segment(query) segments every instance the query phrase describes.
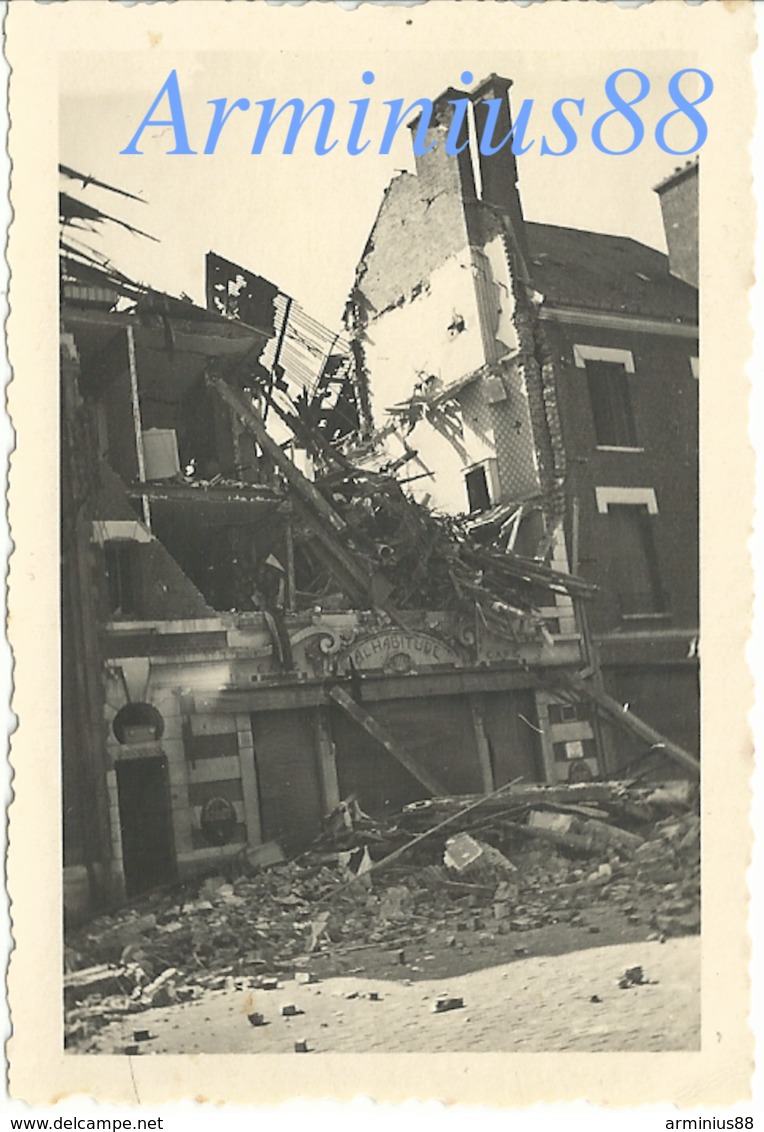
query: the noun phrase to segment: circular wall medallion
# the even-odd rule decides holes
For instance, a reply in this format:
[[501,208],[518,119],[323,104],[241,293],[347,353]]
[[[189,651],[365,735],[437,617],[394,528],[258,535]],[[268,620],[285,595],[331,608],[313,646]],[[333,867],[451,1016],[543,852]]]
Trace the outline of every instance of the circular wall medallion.
[[200,819],[202,834],[210,845],[220,846],[229,842],[233,834],[237,820],[235,810],[231,802],[221,797],[214,797],[207,800],[202,807]]

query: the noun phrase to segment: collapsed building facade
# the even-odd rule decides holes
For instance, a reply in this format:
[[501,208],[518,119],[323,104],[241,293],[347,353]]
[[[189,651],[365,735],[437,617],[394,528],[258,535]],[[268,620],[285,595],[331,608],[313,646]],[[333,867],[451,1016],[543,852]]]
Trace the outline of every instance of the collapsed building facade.
[[[469,512],[472,528],[489,532],[509,549],[539,558],[597,585],[597,594],[586,606],[568,610],[562,622],[571,633],[580,632],[600,686],[687,750],[698,751],[698,164],[692,162],[658,186],[669,257],[631,239],[531,222],[524,218],[515,158],[509,143],[487,157],[477,144],[484,118],[494,113],[494,147],[512,131],[508,81],[495,75],[471,92],[448,89],[436,100],[429,124],[414,120],[416,172],[396,175],[385,194],[356,275],[346,317],[355,341],[364,435],[353,456],[371,467],[392,459],[405,465],[414,496],[450,514]],[[585,758],[592,771],[614,771],[639,755],[641,739],[597,729],[590,704],[558,706],[542,692],[535,697],[535,710],[556,776],[565,780],[574,760]],[[445,150],[455,111],[471,99],[454,157]]]
[[[693,767],[689,730],[653,708],[697,680],[687,641],[696,637],[693,506],[694,291],[670,276],[661,255],[629,242],[524,223],[511,154],[476,163],[435,151],[389,189],[350,297],[348,345],[326,333],[272,284],[210,254],[206,307],[126,285],[112,274],[64,255],[61,320],[62,712],[65,907],[72,916],[209,869],[241,854],[296,853],[316,836],[326,815],[352,794],[367,813],[379,814],[431,795],[486,794],[511,781],[554,782],[599,777],[659,744]],[[650,568],[671,545],[681,545],[681,583],[670,611]],[[605,691],[633,693],[643,716],[616,751],[607,726],[622,709]],[[639,444],[621,442],[633,373],[647,371],[637,421]],[[608,585],[623,568],[611,553],[634,556],[648,579],[631,576],[628,596]],[[588,390],[620,389],[594,424],[584,414]],[[625,259],[619,274],[610,262],[617,246]],[[630,280],[625,306],[614,278]]]

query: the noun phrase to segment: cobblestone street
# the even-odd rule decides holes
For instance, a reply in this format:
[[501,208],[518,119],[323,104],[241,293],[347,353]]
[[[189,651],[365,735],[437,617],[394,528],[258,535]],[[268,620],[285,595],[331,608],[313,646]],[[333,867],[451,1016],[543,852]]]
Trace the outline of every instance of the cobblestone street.
[[[194,1002],[150,1010],[102,1029],[88,1052],[117,1053],[129,1049],[140,1054],[294,1052],[296,1043],[305,1042],[309,1052],[584,1051],[649,1051],[700,1049],[700,938],[695,936],[659,942],[634,942],[550,956],[535,956],[445,979],[414,981],[407,978],[334,977],[304,986],[290,979],[273,990],[214,990]],[[641,965],[646,982],[642,985],[618,986],[625,970]],[[445,996],[463,999],[464,1007],[437,1013],[434,1002]],[[293,1005],[300,1013],[292,1017],[282,1017],[282,1006]],[[252,1027],[247,1016],[260,1013],[265,1024]],[[149,1038],[136,1043],[133,1034],[148,1030]]]

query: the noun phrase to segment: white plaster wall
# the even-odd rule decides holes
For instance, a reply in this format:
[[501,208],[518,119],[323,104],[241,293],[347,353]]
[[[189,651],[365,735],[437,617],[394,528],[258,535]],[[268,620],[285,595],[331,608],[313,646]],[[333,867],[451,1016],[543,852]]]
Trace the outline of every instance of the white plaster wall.
[[[416,383],[424,376],[435,375],[446,384],[478,369],[485,361],[472,269],[471,249],[466,247],[435,270],[428,281],[428,290],[396,307],[379,315],[369,324],[364,345],[374,415],[378,428],[383,423],[387,407],[411,398]],[[464,330],[451,336],[448,329],[455,315],[460,315],[466,325]]]
[[473,254],[477,298],[485,334],[485,351],[487,360],[492,361],[517,353],[519,345],[513,319],[515,304],[504,243],[501,236],[497,236],[481,249],[474,249]]
[[[456,448],[425,419],[420,421],[406,438],[408,444],[418,452],[418,459],[410,461],[401,475],[419,475],[426,470],[435,474],[412,482],[404,488],[419,502],[426,503],[435,510],[449,514],[464,513],[467,509],[467,494],[464,482],[464,469],[484,457],[478,455],[470,457],[467,446]],[[386,451],[393,459],[403,451],[403,444],[394,436],[387,441]]]
[[[378,428],[388,419],[386,410],[411,398],[416,384],[432,374],[446,387],[489,363],[503,362],[503,376],[477,380],[455,394],[462,413],[462,435],[451,442],[426,418],[419,421],[405,439],[418,452],[419,462],[410,461],[405,474],[432,471],[433,477],[416,481],[408,489],[415,498],[449,514],[467,510],[464,470],[497,455],[501,500],[525,499],[539,491],[539,476],[524,373],[513,361],[520,351],[514,319],[516,306],[503,239],[498,235],[482,248],[465,248],[431,274],[426,292],[379,316],[370,326],[365,346],[373,409]],[[384,446],[392,459],[403,450],[402,441],[391,435]],[[465,321],[465,330],[451,335],[447,329],[457,313]],[[505,397],[496,399],[496,383],[503,385]]]

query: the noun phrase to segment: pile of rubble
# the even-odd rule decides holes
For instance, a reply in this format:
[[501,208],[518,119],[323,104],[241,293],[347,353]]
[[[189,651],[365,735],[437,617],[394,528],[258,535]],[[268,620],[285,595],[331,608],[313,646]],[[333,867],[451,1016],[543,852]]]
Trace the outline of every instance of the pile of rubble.
[[383,472],[357,467],[295,414],[285,411],[271,398],[268,402],[321,466],[314,482],[305,477],[268,432],[251,396],[210,374],[206,384],[234,412],[289,489],[292,508],[297,590],[306,607],[344,599],[360,608],[379,608],[397,620],[401,611],[424,608],[462,612],[499,634],[515,640],[518,614],[543,635],[546,628],[540,610],[550,605],[550,593],[579,598],[593,597],[598,588],[582,578],[550,568],[551,543],[548,538],[536,548],[537,557],[516,555],[489,526],[478,531],[466,519],[436,514],[407,494],[392,467]]
[[407,495],[395,476],[347,466],[340,472],[320,480],[318,485],[347,526],[349,547],[368,572],[381,571],[389,588],[389,600],[398,609],[438,608],[473,612],[477,605],[488,622],[502,626],[507,611],[528,613],[549,602],[550,592],[590,598],[597,588],[579,577],[554,570],[536,558],[523,557],[491,542],[489,536],[478,537],[466,519],[437,514]]
[[655,788],[606,783],[559,787],[512,787],[504,796],[484,799],[439,799],[411,805],[381,825],[370,820],[350,799],[328,820],[322,838],[301,858],[252,872],[243,868],[177,889],[150,894],[135,905],[94,920],[67,935],[65,995],[67,1044],[81,1047],[95,1030],[122,1016],[199,997],[209,990],[266,985],[269,980],[374,947],[385,952],[392,962],[411,965],[421,947],[466,948],[475,934],[488,946],[499,937],[517,935],[515,955],[526,954],[521,933],[563,924],[594,932],[590,912],[605,907],[656,939],[700,930],[700,825],[695,788],[684,781]]

